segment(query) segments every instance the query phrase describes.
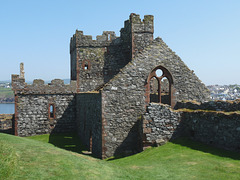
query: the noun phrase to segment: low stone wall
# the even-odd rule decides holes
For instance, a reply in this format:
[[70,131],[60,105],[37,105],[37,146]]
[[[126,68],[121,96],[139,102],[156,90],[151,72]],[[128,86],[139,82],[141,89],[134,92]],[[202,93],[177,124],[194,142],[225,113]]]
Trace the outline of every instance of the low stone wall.
[[12,127],[13,123],[11,122],[13,122],[14,114],[0,114],[0,132],[12,132]]
[[144,146],[153,145],[161,145],[173,138],[178,137],[180,132],[178,131],[180,130],[179,125],[181,117],[181,113],[179,112],[174,112],[168,105],[164,105],[155,103],[151,103],[147,108],[147,113],[144,114],[143,119],[143,142]]
[[226,149],[240,151],[240,114],[234,113],[230,113],[226,114],[226,113],[215,112],[197,111],[191,112],[182,112],[182,119],[181,124],[184,131],[183,135],[188,136],[194,139],[202,142],[208,144],[212,145]]
[[236,99],[238,100],[230,101],[219,101],[221,100],[215,101],[210,101],[202,103],[200,103],[192,101],[178,102],[175,107],[175,109],[183,109],[183,108],[196,110],[198,109],[205,110],[222,111],[228,112],[235,111],[240,111],[240,99]]
[[[170,140],[174,138],[182,136],[186,136],[198,141],[211,145],[229,150],[240,151],[240,114],[238,111],[232,112],[222,112],[210,110],[195,110],[185,109],[175,110],[171,109],[168,105],[164,105],[155,103],[151,103],[147,108],[147,112],[143,116],[143,142],[144,146],[153,145],[161,145]],[[184,105],[185,108],[189,105]],[[230,104],[229,102],[224,104]]]

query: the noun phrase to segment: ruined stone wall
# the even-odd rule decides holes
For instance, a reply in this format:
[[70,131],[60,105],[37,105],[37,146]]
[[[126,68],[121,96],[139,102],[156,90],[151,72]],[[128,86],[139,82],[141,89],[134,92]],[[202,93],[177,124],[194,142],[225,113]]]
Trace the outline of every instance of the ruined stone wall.
[[132,48],[132,57],[133,59],[135,55],[141,51],[150,44],[151,41],[153,41],[154,25],[153,20],[153,16],[151,15],[145,15],[143,20],[141,20],[139,15],[135,14],[132,13],[130,16],[131,30]]
[[60,79],[55,79],[50,82],[52,83],[45,84],[44,80],[39,79],[35,79],[32,84],[29,84],[25,83],[25,79],[21,78],[19,78],[19,75],[12,75],[12,88],[16,95],[17,94],[65,94],[76,93],[76,81],[71,81],[70,84],[64,84],[64,81]]
[[219,101],[221,100],[214,101],[210,101],[202,103],[200,103],[192,101],[188,101],[178,102],[175,107],[175,109],[183,109],[183,108],[195,110],[199,109],[204,110],[222,111],[229,112],[236,111],[240,111],[240,100],[238,99],[239,100],[229,101]]
[[180,126],[181,114],[180,112],[175,112],[171,110],[170,106],[156,103],[152,103],[147,107],[147,111],[143,116],[143,140],[144,146],[155,145],[162,145],[170,140],[180,136],[181,134]]
[[[16,135],[21,136],[30,136],[40,134],[47,134],[53,132],[75,132],[76,125],[75,116],[75,101],[74,94],[53,94],[55,95],[47,94],[20,94],[16,96],[17,101],[16,102],[15,118],[16,124],[15,131]],[[50,116],[50,105],[54,105],[54,116],[52,119]]]
[[132,13],[129,20],[125,21],[124,28],[121,29],[121,37],[116,37],[114,31],[104,31],[101,36],[97,36],[96,40],[92,40],[92,36],[84,35],[82,31],[76,31],[76,32],[71,39],[70,45],[71,63],[71,80],[77,80],[78,92],[84,92],[99,89],[102,85],[106,83],[116,75],[122,67],[123,68],[134,56],[134,55],[140,51],[150,43],[153,39],[153,16],[148,15],[144,17],[143,22],[138,15]]
[[[145,111],[145,107],[146,95],[146,89],[145,87],[150,73],[155,67],[162,66],[169,70],[173,78],[173,85],[175,101],[180,101],[184,99],[202,101],[208,100],[209,95],[209,91],[193,72],[188,69],[188,68],[176,54],[172,52],[160,38],[155,39],[151,45],[147,47],[140,53],[129,63],[108,83],[102,88],[103,108],[103,115],[106,126],[104,139],[105,137],[106,157],[111,156],[119,150],[124,151],[136,151],[136,147],[138,146],[138,136],[139,134],[137,125],[139,117]],[[131,144],[135,144],[134,148]]]
[[151,103],[147,108],[147,112],[143,116],[143,142],[145,146],[152,145],[161,145],[168,141],[177,137],[184,136],[189,137],[195,140],[211,145],[222,148],[231,150],[240,151],[240,116],[239,111],[227,112],[223,112],[208,110],[197,110],[183,109],[178,111],[172,110],[169,106],[155,103]]
[[63,80],[57,79],[53,80],[48,84],[44,84],[44,81],[40,79],[33,81],[33,84],[29,84],[25,83],[25,79],[21,78],[17,75],[12,75],[12,84],[15,95],[15,118],[14,122],[15,130],[15,135],[24,136],[29,136],[39,134],[44,134],[54,132],[71,132],[75,131],[76,126],[75,115],[75,102],[76,82],[72,81],[68,86],[64,84]]
[[99,93],[80,93],[76,95],[76,110],[77,132],[81,139],[81,142],[86,145],[93,154],[95,156],[99,158],[102,158],[102,124],[101,103],[101,94]]
[[204,143],[231,150],[240,151],[240,113],[231,113],[229,114],[217,112],[197,111],[191,112],[183,112],[182,119],[182,125],[185,132],[183,135],[187,136]]
[[109,81],[114,75],[118,73],[119,69],[123,67],[126,63],[126,59],[121,49],[122,49],[120,38],[116,37],[114,31],[104,31],[101,36],[97,36],[97,40],[92,40],[92,36],[83,35],[83,31],[77,31],[71,39],[70,47],[71,59],[71,79],[74,80],[76,79],[77,81],[78,92],[82,92],[91,91],[96,89],[100,86]]

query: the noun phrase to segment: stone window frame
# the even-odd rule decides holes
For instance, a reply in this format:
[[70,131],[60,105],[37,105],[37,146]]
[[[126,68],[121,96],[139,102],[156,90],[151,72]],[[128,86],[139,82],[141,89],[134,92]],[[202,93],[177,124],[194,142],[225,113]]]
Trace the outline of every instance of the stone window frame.
[[[82,69],[85,71],[87,71],[91,69],[91,64],[90,60],[83,60],[82,63]],[[86,69],[86,67],[87,67],[87,68]]]
[[[48,110],[48,118],[51,120],[56,119],[56,108],[54,103],[49,103]],[[53,108],[52,116],[51,114],[51,105]]]
[[[160,104],[161,102],[161,81],[165,76],[168,80],[169,84],[169,98],[170,106],[173,107],[173,101],[172,103],[173,97],[173,79],[171,73],[164,67],[160,65],[158,66],[157,66],[150,72],[148,77],[147,80],[147,84],[145,85],[146,89],[146,94],[145,92],[146,101],[145,99],[146,104],[149,104],[150,102],[150,88],[151,80],[152,78],[156,78],[158,82],[158,100]],[[159,78],[159,76],[157,76],[156,72],[158,69],[162,70],[162,74]]]

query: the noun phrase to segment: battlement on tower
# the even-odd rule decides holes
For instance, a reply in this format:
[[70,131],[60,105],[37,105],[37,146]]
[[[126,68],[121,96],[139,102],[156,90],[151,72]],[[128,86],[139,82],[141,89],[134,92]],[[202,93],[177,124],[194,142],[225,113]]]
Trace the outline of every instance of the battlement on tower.
[[129,16],[129,19],[124,22],[124,28],[121,29],[121,33],[122,32],[130,30],[131,32],[152,33],[154,32],[154,16],[150,15],[146,15],[145,14],[144,19],[141,20],[140,15],[133,13]]
[[80,47],[105,47],[110,45],[114,40],[118,38],[115,33],[114,31],[103,31],[102,35],[100,35],[96,36],[96,40],[93,40],[91,35],[85,35],[84,36],[83,31],[76,30],[76,31],[72,38],[71,37],[70,46],[70,54],[75,48]]

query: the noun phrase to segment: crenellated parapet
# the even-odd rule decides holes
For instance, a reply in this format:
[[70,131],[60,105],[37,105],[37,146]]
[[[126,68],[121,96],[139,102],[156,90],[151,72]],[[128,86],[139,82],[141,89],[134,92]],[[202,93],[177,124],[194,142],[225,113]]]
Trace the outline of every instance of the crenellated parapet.
[[132,25],[132,28],[133,32],[144,33],[153,33],[154,31],[154,17],[151,15],[145,15],[143,20],[141,20],[140,16],[136,14],[132,13],[130,16],[130,21]]
[[151,15],[145,15],[143,20],[141,20],[140,16],[137,14],[132,13],[129,18],[129,20],[126,20],[124,24],[124,28],[121,29],[121,41],[124,47],[125,51],[130,53],[130,58],[133,59],[137,53],[141,51],[153,41],[154,25],[154,17]]
[[130,32],[143,33],[149,33],[153,34],[154,32],[154,16],[150,15],[145,15],[143,20],[141,20],[140,15],[132,13],[129,18],[129,19],[124,22],[124,26],[121,30],[121,38],[126,32]]
[[85,35],[84,36],[83,31],[76,30],[76,31],[72,38],[71,37],[70,46],[70,54],[75,48],[80,47],[104,47],[108,46],[117,38],[114,31],[105,31],[101,34],[103,35],[98,35],[96,38],[96,40],[93,40],[91,35]]
[[50,82],[52,83],[45,84],[44,80],[40,79],[35,79],[32,84],[27,84],[25,81],[25,79],[19,77],[19,75],[12,75],[12,88],[16,95],[17,94],[69,94],[76,93],[76,81],[71,81],[70,84],[64,84],[64,81],[60,79],[55,79]]

